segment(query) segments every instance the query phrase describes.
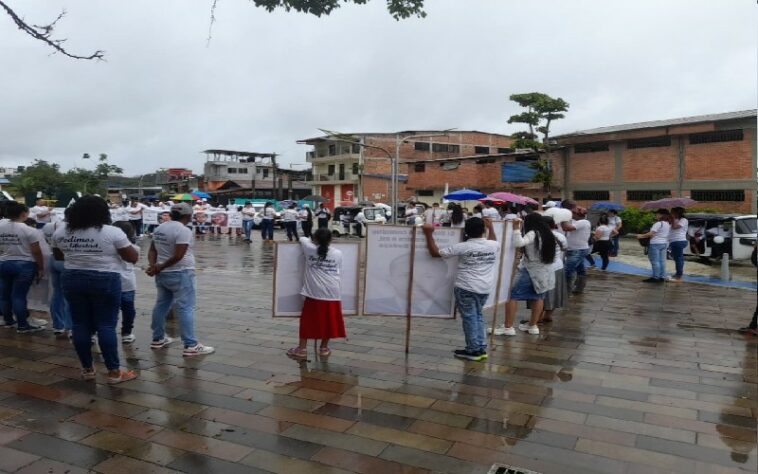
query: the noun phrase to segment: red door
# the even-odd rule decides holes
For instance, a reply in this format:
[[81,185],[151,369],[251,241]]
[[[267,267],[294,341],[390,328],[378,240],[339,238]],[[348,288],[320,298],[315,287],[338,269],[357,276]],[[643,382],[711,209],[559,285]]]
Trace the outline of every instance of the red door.
[[325,203],[326,207],[332,211],[334,210],[335,203],[334,202],[334,185],[321,185],[321,196],[326,199],[327,199],[327,203]]

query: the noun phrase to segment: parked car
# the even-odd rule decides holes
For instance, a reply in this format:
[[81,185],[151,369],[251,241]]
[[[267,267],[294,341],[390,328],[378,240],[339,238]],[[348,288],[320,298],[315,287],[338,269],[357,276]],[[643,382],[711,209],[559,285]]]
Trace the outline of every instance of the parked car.
[[[732,260],[750,260],[755,252],[758,230],[758,220],[756,215],[718,214],[688,214],[689,227],[687,235],[690,244],[685,250],[685,255],[692,255],[704,258],[721,258],[722,254],[727,253]],[[723,242],[719,243],[719,237],[723,238]]]
[[340,236],[357,235],[355,224],[355,216],[360,212],[364,212],[364,224],[382,224],[386,222],[385,213],[384,208],[373,206],[368,207],[356,206],[340,206],[335,208],[332,214],[332,219],[330,223],[330,229],[334,236]]

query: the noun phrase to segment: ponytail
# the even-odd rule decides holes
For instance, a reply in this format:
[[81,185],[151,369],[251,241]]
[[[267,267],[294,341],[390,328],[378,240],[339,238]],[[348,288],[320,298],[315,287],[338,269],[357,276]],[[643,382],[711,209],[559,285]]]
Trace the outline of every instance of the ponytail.
[[323,228],[320,228],[313,232],[312,239],[317,245],[317,251],[319,260],[323,260],[327,257],[332,236],[331,232],[327,229]]

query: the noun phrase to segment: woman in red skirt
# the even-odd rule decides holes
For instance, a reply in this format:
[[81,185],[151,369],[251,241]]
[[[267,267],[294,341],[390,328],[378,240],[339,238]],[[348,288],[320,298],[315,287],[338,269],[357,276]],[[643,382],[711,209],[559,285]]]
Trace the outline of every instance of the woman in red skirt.
[[289,350],[287,354],[292,357],[300,359],[307,359],[307,339],[322,339],[318,355],[325,357],[331,354],[328,344],[329,339],[346,337],[341,305],[340,276],[342,264],[342,255],[341,251],[330,246],[331,238],[331,232],[327,229],[320,228],[313,232],[311,239],[304,237],[299,238],[305,258],[304,284],[301,293],[305,299],[300,319],[299,346]]

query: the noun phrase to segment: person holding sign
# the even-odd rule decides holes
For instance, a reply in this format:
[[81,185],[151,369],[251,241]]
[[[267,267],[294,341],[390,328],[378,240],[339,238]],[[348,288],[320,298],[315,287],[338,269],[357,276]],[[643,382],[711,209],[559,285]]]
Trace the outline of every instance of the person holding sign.
[[546,293],[555,287],[555,270],[553,265],[556,255],[556,239],[549,226],[539,213],[531,213],[524,218],[524,229],[526,233],[523,238],[519,230],[521,221],[513,220],[513,242],[516,247],[525,248],[506,308],[505,328],[501,335],[510,336],[516,336],[513,326],[516,314],[518,301],[531,301],[531,316],[529,322],[519,324],[519,330],[535,335],[539,335],[538,321],[544,309],[544,300]]
[[[465,349],[453,351],[456,358],[474,361],[482,361],[487,359],[486,329],[483,314],[483,309],[491,290],[496,286],[498,257],[500,249],[491,220],[472,217],[466,221],[464,230],[469,240],[442,249],[438,248],[433,236],[434,224],[425,224],[423,228],[429,253],[433,257],[447,258],[458,257],[458,266],[454,288],[454,294],[457,308],[461,315],[466,344]],[[488,236],[485,240],[485,230]]]
[[289,350],[286,355],[298,359],[307,359],[307,339],[322,339],[318,354],[324,358],[331,354],[328,344],[329,340],[335,338],[345,338],[346,334],[342,312],[341,289],[342,252],[330,245],[332,235],[328,229],[319,228],[314,232],[312,238],[302,237],[299,240],[305,257],[304,283],[301,293],[305,298],[300,318],[299,345]]

